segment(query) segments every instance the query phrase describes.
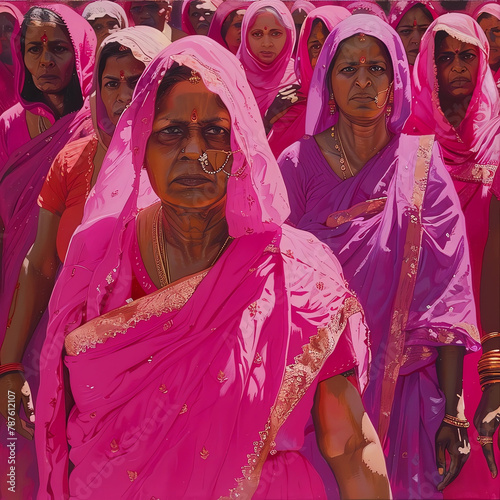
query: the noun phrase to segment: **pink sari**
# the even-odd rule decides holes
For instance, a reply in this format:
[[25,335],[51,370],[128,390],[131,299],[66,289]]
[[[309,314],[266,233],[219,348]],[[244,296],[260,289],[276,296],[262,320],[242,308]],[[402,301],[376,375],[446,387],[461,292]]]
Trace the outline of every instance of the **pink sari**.
[[[431,136],[413,137],[400,133],[410,113],[411,97],[409,71],[402,42],[393,29],[375,16],[359,14],[345,19],[335,27],[324,45],[313,75],[308,100],[306,127],[307,136],[287,149],[279,159],[288,192],[291,206],[290,224],[312,233],[331,248],[342,264],[347,280],[362,304],[370,330],[373,360],[363,401],[383,443],[393,495],[397,499],[442,498],[436,487],[440,479],[435,466],[435,436],[444,415],[444,397],[439,387],[435,366],[438,348],[449,344],[465,347],[469,352],[478,350],[476,320],[464,219],[438,147]],[[365,164],[357,175],[343,181],[333,172],[312,135],[331,127],[338,120],[338,112],[331,116],[329,108],[328,69],[341,42],[359,32],[361,25],[365,34],[375,37],[384,43],[390,55],[394,72],[394,104],[387,125],[393,136],[387,146]]]
[[[257,2],[252,2],[244,16],[241,31],[241,44],[237,56],[243,66],[246,76],[258,105],[261,116],[264,116],[267,110],[281,89],[289,85],[297,83],[292,55],[296,37],[293,19],[285,4],[279,0],[265,0]],[[275,10],[279,17],[280,23],[285,27],[287,39],[286,43],[278,57],[270,65],[260,63],[251,52],[248,43],[249,30],[253,25],[260,10],[270,8]]]
[[219,43],[222,47],[227,48],[226,43],[221,34],[222,26],[229,15],[233,12],[239,10],[246,10],[248,7],[248,2],[237,0],[226,0],[218,7],[213,17],[208,34],[208,37]]
[[[16,59],[13,50],[13,63],[11,66],[0,61],[0,94],[2,98],[0,101],[0,115],[6,110],[12,106],[17,102],[17,97],[15,93],[14,65]],[[13,36],[11,40],[11,48],[13,44],[14,33],[17,33],[23,18],[21,11],[13,4],[9,3],[0,2],[0,14],[8,14],[14,18],[14,23],[15,23]]]
[[[408,130],[436,134],[436,139],[441,147],[447,169],[450,173],[464,213],[471,257],[471,270],[475,302],[479,304],[480,281],[484,249],[488,235],[489,208],[491,197],[491,185],[500,161],[500,100],[488,62],[488,43],[483,31],[475,21],[466,14],[445,14],[434,21],[422,39],[421,50],[415,64],[414,75],[415,97],[413,114],[407,126]],[[434,74],[434,39],[440,29],[461,40],[465,40],[479,47],[479,60],[478,80],[464,119],[458,128],[453,128],[446,119],[440,108],[437,91],[437,80]],[[476,441],[476,434],[473,430],[471,438],[472,453],[459,478],[445,490],[447,498],[485,498],[485,490],[489,498],[494,498],[498,489],[485,464],[480,445]],[[478,354],[466,358],[464,365],[464,387],[466,415],[471,422],[481,394],[477,372]],[[480,481],[484,488],[479,492],[476,487],[476,481]],[[474,484],[469,480],[471,476],[475,478]]]
[[[192,36],[172,44],[153,61],[138,83],[132,104],[119,121],[96,185],[87,202],[83,222],[75,234],[50,303],[50,322],[42,356],[42,380],[37,405],[36,437],[41,481],[39,499],[98,496],[111,498],[276,498],[280,492],[289,498],[325,498],[324,482],[300,452],[319,374],[332,353],[336,374],[348,369],[344,360],[356,358],[362,385],[366,379],[366,333],[358,303],[345,286],[339,265],[331,253],[311,235],[281,225],[289,212],[285,189],[276,163],[268,147],[258,110],[238,60],[207,37]],[[226,213],[230,236],[236,238],[213,267],[130,302],[131,280],[140,258],[136,251],[135,221],[137,210],[157,201],[142,164],[150,131],[157,90],[165,71],[176,62],[198,72],[209,89],[220,96],[232,118],[232,149],[242,148],[242,155],[231,167],[237,175],[228,179]],[[64,364],[69,371],[75,405],[66,421]],[[68,459],[74,466],[68,481]]]
[[387,17],[384,11],[375,1],[363,0],[356,0],[356,1],[346,4],[346,8],[353,14],[367,14],[374,15],[385,22],[387,22]]
[[[195,35],[196,33],[195,29],[194,29],[190,20],[189,12],[190,4],[194,1],[200,1],[198,0],[183,0],[181,12],[181,24],[182,28],[181,28],[183,32],[189,35]],[[224,0],[210,0],[213,5],[216,9],[222,4]]]

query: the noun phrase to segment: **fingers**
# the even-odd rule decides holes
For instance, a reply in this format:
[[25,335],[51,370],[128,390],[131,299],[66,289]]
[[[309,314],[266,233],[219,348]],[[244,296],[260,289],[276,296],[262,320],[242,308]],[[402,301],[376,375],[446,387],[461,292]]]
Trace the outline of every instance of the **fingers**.
[[[498,472],[494,455],[494,451],[493,442],[482,445],[483,454],[486,460],[487,464],[492,476],[492,478],[496,478]],[[500,437],[498,442],[500,443]]]
[[442,482],[437,485],[437,490],[441,491],[453,481],[454,481],[459,474],[463,466],[468,459],[471,453],[454,453],[450,455],[450,466],[448,471],[445,475]]
[[437,442],[439,443],[436,443],[436,463],[439,475],[440,474],[441,475],[445,474],[446,470],[445,446],[443,442],[441,442]]
[[33,401],[31,392],[30,387],[26,380],[21,390],[23,407],[26,415],[29,419],[31,423],[35,423],[35,418]]

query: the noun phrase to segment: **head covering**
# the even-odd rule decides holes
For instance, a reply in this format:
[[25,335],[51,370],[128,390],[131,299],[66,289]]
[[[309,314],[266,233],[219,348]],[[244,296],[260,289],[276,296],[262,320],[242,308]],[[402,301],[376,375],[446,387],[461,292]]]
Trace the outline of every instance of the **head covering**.
[[400,133],[405,122],[410,115],[411,95],[410,77],[406,54],[399,35],[386,23],[375,16],[367,14],[358,14],[343,20],[331,32],[324,45],[314,71],[309,92],[306,119],[306,133],[311,135],[319,133],[335,124],[338,119],[338,110],[334,115],[330,115],[328,103],[330,98],[329,91],[330,66],[339,45],[342,41],[361,32],[378,39],[385,45],[392,61],[394,84],[393,82],[394,101],[392,105],[392,111],[388,121],[388,129],[394,133]]
[[[296,37],[295,26],[291,14],[283,2],[276,0],[260,0],[252,3],[244,16],[241,31],[241,45],[236,56],[240,59],[260,110],[261,115],[263,116],[281,88],[297,82],[293,67],[295,63],[291,57]],[[280,23],[286,31],[286,42],[281,52],[271,64],[261,64],[251,52],[248,42],[249,32],[261,10],[270,8],[277,12]]]
[[367,14],[374,15],[378,17],[382,20],[387,22],[387,17],[384,11],[378,4],[373,1],[363,0],[365,1],[358,1],[358,0],[348,4],[346,7],[352,14]]
[[148,26],[134,26],[136,27],[126,28],[110,35],[104,40],[97,54],[93,80],[93,91],[90,102],[94,123],[94,128],[96,133],[102,141],[103,136],[107,136],[106,143],[114,133],[115,127],[108,118],[106,110],[101,98],[99,83],[99,62],[102,51],[105,46],[111,43],[119,43],[123,46],[131,49],[133,57],[147,66],[158,53],[169,44],[169,40],[163,33],[156,29]]
[[[190,4],[193,2],[200,2],[203,0],[183,0],[181,12],[181,24],[183,32],[189,35],[195,35],[196,32],[191,22],[189,12]],[[218,9],[220,5],[224,3],[224,0],[210,0],[215,9]]]
[[339,6],[323,6],[315,9],[308,14],[302,26],[298,44],[297,57],[295,61],[295,72],[301,86],[301,93],[307,95],[312,77],[313,71],[309,57],[308,49],[307,45],[308,39],[311,33],[313,24],[316,19],[320,19],[326,27],[329,32],[341,21],[351,15],[349,11],[343,7]]
[[249,2],[237,0],[226,0],[218,7],[212,19],[208,35],[209,37],[217,42],[224,47],[227,48],[227,46],[221,32],[224,22],[231,13],[238,10],[245,10],[249,7]]
[[97,0],[87,5],[82,13],[82,17],[88,21],[90,21],[107,16],[117,19],[120,29],[127,28],[129,25],[125,10],[118,4],[114,2],[106,0]]
[[431,0],[399,0],[392,4],[391,9],[389,13],[388,20],[389,24],[395,29],[396,29],[399,23],[406,13],[411,9],[416,6],[421,6],[428,10],[434,20],[437,18],[439,14],[436,8],[435,2]]
[[[500,100],[489,64],[489,45],[482,29],[472,17],[459,13],[450,13],[439,17],[430,26],[421,41],[421,48],[414,65],[414,101],[411,121],[407,126],[408,132],[435,133],[440,144],[444,151],[445,160],[456,165],[464,165],[463,177],[469,176],[474,163],[486,164],[491,162],[492,157],[488,160],[485,155],[489,156],[493,153],[492,144],[498,132],[498,116],[500,112]],[[440,107],[435,62],[435,36],[440,31],[444,31],[453,37],[478,47],[479,59],[477,82],[465,116],[458,128],[453,128],[444,115]]]
[[[96,44],[96,36],[90,24],[72,9],[64,4],[56,3],[58,4],[44,4],[42,8],[50,10],[59,15],[62,19],[69,34],[74,49],[75,57],[75,70],[80,86],[83,98],[86,98],[90,93],[92,86],[92,77],[95,59],[94,55]],[[13,34],[15,51],[12,52],[16,54],[18,60],[16,66],[16,95],[18,100],[24,108],[35,114],[47,117],[52,124],[56,120],[50,109],[45,103],[28,101],[21,96],[24,85],[25,77],[25,72],[24,55],[22,54],[20,37],[17,32]]]
[[[477,8],[473,16],[476,21],[480,16],[481,14],[486,13],[491,15],[495,17],[500,20],[500,5],[496,3],[486,3]],[[498,88],[500,93],[500,68],[494,73],[494,79]]]
[[290,11],[293,15],[294,11],[301,10],[309,14],[313,9],[314,11],[315,7],[310,1],[306,0],[296,0],[293,4],[290,9]]

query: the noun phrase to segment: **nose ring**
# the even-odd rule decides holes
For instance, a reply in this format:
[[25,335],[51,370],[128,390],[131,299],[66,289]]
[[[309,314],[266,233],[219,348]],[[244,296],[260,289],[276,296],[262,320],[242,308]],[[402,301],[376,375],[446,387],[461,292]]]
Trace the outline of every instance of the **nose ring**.
[[181,151],[181,153],[185,153],[185,149],[184,147]]

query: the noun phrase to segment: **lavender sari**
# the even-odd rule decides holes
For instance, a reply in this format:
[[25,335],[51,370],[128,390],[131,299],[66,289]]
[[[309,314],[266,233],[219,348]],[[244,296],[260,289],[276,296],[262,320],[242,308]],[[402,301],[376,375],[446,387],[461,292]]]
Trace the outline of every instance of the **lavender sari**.
[[328,106],[327,71],[341,41],[358,33],[361,25],[364,33],[379,39],[385,44],[391,57],[394,71],[394,105],[387,123],[393,137],[387,146],[370,160],[355,177],[342,181],[328,165],[313,136],[307,136],[284,152],[279,160],[291,204],[290,224],[311,232],[328,245],[340,260],[349,283],[363,305],[370,330],[373,360],[363,401],[384,445],[394,498],[441,498],[435,486],[440,481],[435,467],[434,438],[444,414],[444,397],[439,388],[434,364],[439,346],[457,345],[477,350],[477,333],[470,275],[470,267],[463,215],[438,147],[431,136],[412,137],[401,134],[402,127],[409,114],[411,97],[409,75],[404,48],[396,32],[375,16],[359,14],[348,18],[335,27],[324,45],[312,79],[307,108],[306,133],[313,134],[321,132],[337,121],[337,115],[330,115]]

